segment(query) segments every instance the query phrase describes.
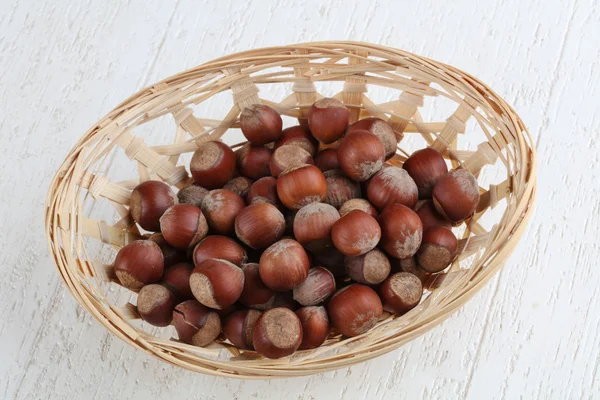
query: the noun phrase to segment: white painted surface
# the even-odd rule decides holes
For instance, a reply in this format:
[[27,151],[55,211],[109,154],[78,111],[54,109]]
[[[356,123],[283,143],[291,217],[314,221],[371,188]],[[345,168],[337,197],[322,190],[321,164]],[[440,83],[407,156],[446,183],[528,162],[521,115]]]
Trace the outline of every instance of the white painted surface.
[[[600,8],[595,0],[533,1],[511,0],[478,2],[392,1],[370,6],[363,0],[334,0],[321,4],[285,0],[244,2],[150,1],[0,1],[0,9],[0,203],[0,264],[4,274],[0,282],[0,398],[281,398],[497,399],[506,398],[575,399],[600,397],[600,291],[600,242],[600,140],[600,65],[599,60]],[[178,370],[132,348],[112,336],[80,308],[59,279],[50,260],[43,233],[43,203],[49,181],[69,148],[91,124],[123,99],[152,82],[221,55],[255,47],[325,39],[355,39],[399,47],[455,65],[481,78],[510,102],[527,123],[539,147],[539,202],[527,233],[501,273],[463,309],[436,329],[398,350],[359,366],[305,378],[253,382],[219,379]]]

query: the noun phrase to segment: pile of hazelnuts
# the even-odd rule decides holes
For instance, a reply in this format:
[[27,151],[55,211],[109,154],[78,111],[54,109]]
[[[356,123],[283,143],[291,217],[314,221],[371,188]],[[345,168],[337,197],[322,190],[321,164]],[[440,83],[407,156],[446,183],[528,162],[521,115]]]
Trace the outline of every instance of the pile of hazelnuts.
[[194,182],[175,194],[166,183],[146,180],[133,190],[129,205],[132,218],[144,231],[156,232],[119,250],[113,267],[120,284],[138,292],[137,310],[142,319],[158,327],[173,324],[182,342],[204,347],[219,337],[241,349],[254,350],[268,359],[288,356],[298,349],[313,349],[323,344],[330,335],[359,336],[374,327],[384,312],[403,314],[420,304],[424,282],[450,265],[457,254],[457,239],[451,230],[473,214],[479,202],[479,187],[474,175],[461,168],[449,171],[446,162],[437,151],[427,148],[414,152],[400,167],[388,161],[396,154],[397,138],[391,126],[379,118],[366,118],[349,125],[350,111],[337,99],[327,98],[316,101],[309,110],[307,124],[282,129],[282,117],[267,105],[254,105],[244,109],[240,117],[241,130],[249,143],[235,151],[219,140],[202,143],[191,158],[190,171]]

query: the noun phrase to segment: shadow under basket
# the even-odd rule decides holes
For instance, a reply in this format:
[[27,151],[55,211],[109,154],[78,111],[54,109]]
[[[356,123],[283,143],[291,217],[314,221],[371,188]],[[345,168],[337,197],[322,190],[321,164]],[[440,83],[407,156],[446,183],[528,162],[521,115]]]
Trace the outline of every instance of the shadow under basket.
[[[536,190],[535,155],[532,139],[520,118],[508,104],[482,82],[457,68],[397,49],[360,42],[319,42],[252,50],[217,59],[164,80],[133,95],[96,123],[71,150],[51,183],[46,204],[45,224],[49,247],[62,278],[79,303],[115,335],[135,347],[172,364],[205,374],[252,379],[307,375],[349,366],[382,355],[427,332],[453,313],[483,287],[501,267],[515,247],[532,212]],[[280,360],[263,359],[254,352],[239,350],[221,338],[205,349],[177,342],[173,327],[157,329],[140,320],[135,311],[135,294],[119,286],[109,267],[120,247],[142,236],[127,210],[131,190],[141,181],[158,178],[177,188],[185,187],[190,178],[185,166],[194,150],[205,141],[221,139],[232,145],[242,140],[238,116],[247,105],[263,102],[283,114],[285,127],[305,121],[310,104],[322,97],[336,97],[350,109],[351,122],[373,115],[389,122],[401,141],[391,162],[399,166],[412,151],[429,145],[443,154],[453,168],[464,167],[477,176],[482,198],[475,214],[455,231],[459,239],[459,255],[450,267],[429,284],[420,305],[402,316],[385,314],[374,329],[352,339],[333,334],[320,349],[299,352]],[[211,119],[208,114],[217,114],[215,103],[223,116]]]

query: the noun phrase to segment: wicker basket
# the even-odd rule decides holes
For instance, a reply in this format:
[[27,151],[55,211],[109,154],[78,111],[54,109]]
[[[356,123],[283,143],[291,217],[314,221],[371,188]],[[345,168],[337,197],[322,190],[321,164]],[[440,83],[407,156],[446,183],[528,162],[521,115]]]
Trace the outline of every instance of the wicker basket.
[[[535,194],[535,153],[530,135],[517,114],[506,102],[479,80],[453,67],[396,49],[359,42],[321,42],[253,50],[224,57],[166,79],[132,96],[99,121],[85,134],[68,155],[51,184],[46,205],[46,230],[50,249],[62,278],[79,303],[109,330],[124,341],[172,364],[202,373],[251,379],[304,375],[345,367],[391,351],[434,327],[454,312],[486,284],[512,252],[524,230],[532,211]],[[221,339],[206,349],[177,342],[173,328],[156,329],[141,321],[135,311],[135,294],[119,287],[109,266],[117,249],[141,235],[126,210],[130,193],[140,180],[160,179],[180,189],[190,180],[184,161],[202,142],[222,137],[231,144],[242,138],[238,125],[238,115],[245,106],[260,102],[270,105],[291,119],[305,120],[308,106],[324,95],[340,99],[350,108],[352,121],[370,115],[387,119],[402,140],[392,162],[401,165],[410,151],[428,145],[439,151],[456,167],[460,165],[477,176],[481,186],[481,200],[476,214],[458,229],[460,255],[445,274],[428,285],[428,290],[419,306],[401,317],[386,314],[373,330],[354,338],[330,337],[324,346],[312,351],[301,351],[286,359],[274,360],[265,359],[250,351],[241,352]],[[160,145],[148,145],[156,132],[144,127],[162,118],[172,127],[174,141]],[[218,119],[207,119],[205,112],[210,98],[224,94],[233,105]],[[107,169],[116,154],[127,155],[129,168]],[[259,97],[259,88],[270,94],[274,89],[288,94],[279,99]],[[437,121],[425,122],[422,117],[444,113]],[[106,212],[101,217],[95,216],[103,206]]]

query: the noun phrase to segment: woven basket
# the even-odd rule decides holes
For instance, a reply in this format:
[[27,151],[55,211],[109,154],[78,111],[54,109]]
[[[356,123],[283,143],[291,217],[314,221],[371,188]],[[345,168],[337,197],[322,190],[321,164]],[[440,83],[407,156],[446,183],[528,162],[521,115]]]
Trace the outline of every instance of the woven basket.
[[[393,48],[358,42],[321,42],[253,50],[224,57],[163,80],[127,99],[94,125],[73,148],[58,171],[49,189],[45,222],[49,246],[59,272],[78,302],[109,330],[128,343],[174,365],[202,373],[251,379],[306,375],[348,366],[389,352],[441,323],[485,285],[510,255],[521,236],[532,211],[535,194],[535,153],[530,135],[516,112],[481,81],[451,66]],[[386,314],[374,329],[356,338],[330,337],[324,346],[311,351],[301,351],[286,359],[266,360],[250,350],[242,352],[221,339],[204,349],[177,342],[173,327],[157,329],[141,321],[135,311],[135,294],[119,286],[109,265],[120,247],[138,238],[140,233],[128,214],[127,206],[132,188],[145,179],[160,179],[180,189],[190,181],[185,162],[200,143],[220,138],[232,145],[244,138],[237,127],[240,110],[253,103],[266,103],[282,113],[287,127],[306,118],[308,107],[324,95],[342,100],[350,108],[352,121],[372,115],[389,121],[401,141],[392,162],[400,166],[411,151],[429,145],[451,160],[453,167],[463,166],[478,177],[482,199],[475,215],[457,229],[460,255],[448,270],[429,283],[422,303],[402,317]],[[232,105],[221,111],[225,116],[212,120],[205,116],[213,97],[227,100]],[[158,131],[146,128],[161,119],[173,134],[168,143],[154,145]],[[116,171],[114,159],[124,154],[130,161]],[[278,99],[258,95],[262,93],[284,93]],[[423,121],[428,115],[435,119],[430,122]]]

